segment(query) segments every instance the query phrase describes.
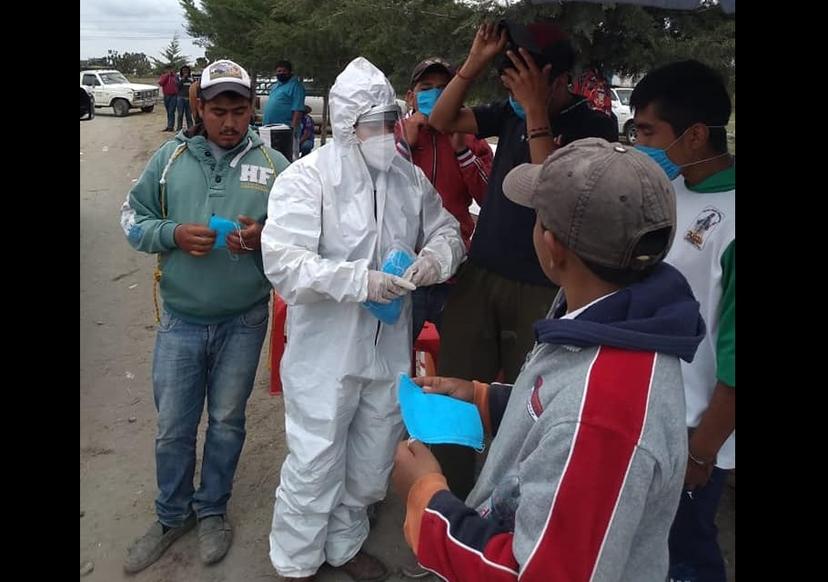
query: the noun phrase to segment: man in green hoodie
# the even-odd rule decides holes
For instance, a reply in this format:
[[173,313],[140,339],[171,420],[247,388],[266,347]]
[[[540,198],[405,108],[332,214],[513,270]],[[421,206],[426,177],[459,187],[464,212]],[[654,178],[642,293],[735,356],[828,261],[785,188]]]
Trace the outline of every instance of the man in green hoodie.
[[[128,548],[124,570],[134,574],[156,561],[171,544],[198,523],[201,560],[208,565],[222,559],[230,547],[233,533],[225,514],[235,472],[245,438],[245,409],[253,384],[267,325],[270,285],[263,272],[260,239],[267,212],[268,193],[275,178],[289,163],[280,153],[266,146],[249,127],[252,113],[250,79],[244,68],[227,60],[214,62],[203,71],[198,99],[200,123],[160,147],[127,197],[121,211],[121,225],[130,244],[138,250],[159,255],[157,275],[163,304],[153,363],[153,388],[158,417],[156,465],[159,492],[156,501],[157,522]],[[207,397],[208,420],[199,487],[194,489],[197,429]]]

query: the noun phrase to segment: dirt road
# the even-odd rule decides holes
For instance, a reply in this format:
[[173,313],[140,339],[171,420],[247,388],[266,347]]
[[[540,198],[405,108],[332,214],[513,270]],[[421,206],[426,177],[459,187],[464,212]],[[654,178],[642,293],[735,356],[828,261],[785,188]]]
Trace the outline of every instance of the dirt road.
[[[285,455],[282,399],[269,396],[265,346],[254,392],[247,407],[247,439],[237,473],[228,513],[235,528],[234,544],[226,558],[216,566],[204,567],[199,560],[195,530],[177,542],[155,565],[130,578],[121,573],[125,547],[155,520],[153,500],[156,492],[154,462],[155,415],[150,382],[151,357],[156,329],[151,287],[155,258],[132,250],[124,239],[118,221],[120,204],[152,154],[172,134],[160,132],[165,123],[165,111],[161,105],[151,115],[134,112],[124,118],[115,118],[109,110],[100,110],[94,120],[80,122],[81,152],[81,313],[80,557],[81,566],[94,568],[82,578],[90,582],[115,582],[128,579],[143,582],[256,582],[277,579],[268,557],[268,536],[278,472]],[[396,570],[405,554],[400,527],[402,517],[400,501],[390,494],[367,546]],[[729,504],[724,512],[725,539],[733,539],[733,491],[728,490]],[[349,580],[345,576],[323,571],[318,579],[322,582]],[[203,422],[198,446],[203,442]]]

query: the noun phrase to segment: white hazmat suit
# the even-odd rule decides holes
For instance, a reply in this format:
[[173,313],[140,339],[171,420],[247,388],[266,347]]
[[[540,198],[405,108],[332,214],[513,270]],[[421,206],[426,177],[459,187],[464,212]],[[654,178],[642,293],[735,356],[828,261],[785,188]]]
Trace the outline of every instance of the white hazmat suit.
[[378,271],[391,248],[401,245],[430,258],[428,262],[439,266],[439,282],[445,281],[457,270],[465,252],[457,220],[442,207],[441,198],[422,172],[403,157],[395,154],[387,171],[368,170],[355,130],[358,118],[375,108],[395,104],[395,92],[383,73],[362,57],[353,60],[338,77],[329,94],[334,141],[295,162],[273,183],[261,242],[266,276],[288,304],[287,343],[281,365],[285,410],[285,429],[289,453],[283,465],[275,502],[270,542],[270,558],[280,576],[310,577],[325,561],[339,567],[357,554],[369,533],[366,507],[384,498],[396,445],[403,434],[396,383],[399,373],[411,371],[411,294],[405,296],[402,315],[395,325],[383,324],[361,305],[368,296],[369,270]]

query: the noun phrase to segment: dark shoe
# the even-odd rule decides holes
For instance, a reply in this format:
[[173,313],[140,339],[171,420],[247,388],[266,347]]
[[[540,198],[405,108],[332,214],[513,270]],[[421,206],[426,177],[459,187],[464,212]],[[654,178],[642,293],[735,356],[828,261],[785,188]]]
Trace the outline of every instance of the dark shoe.
[[382,582],[388,578],[389,572],[386,566],[378,559],[372,556],[363,550],[360,550],[353,558],[335,569],[345,573],[349,576],[356,582]]
[[161,522],[155,522],[145,534],[134,542],[127,550],[127,555],[124,565],[124,569],[128,574],[136,573],[146,568],[159,559],[171,544],[196,525],[196,515],[191,515],[180,527],[170,528],[164,533]]
[[162,132],[170,132],[174,131],[174,129],[169,127],[162,129]]
[[283,576],[279,577],[280,582],[314,582],[317,576],[313,575],[312,576],[302,577],[285,577]]
[[405,563],[401,566],[400,571],[403,576],[407,578],[416,579],[424,578],[431,575],[431,572],[423,568],[419,563],[415,555],[409,551],[409,555],[405,558]]
[[212,564],[218,562],[225,556],[229,549],[232,541],[232,528],[229,522],[226,520],[224,515],[212,515],[199,520],[198,525],[198,532],[200,556],[203,563],[208,564]]

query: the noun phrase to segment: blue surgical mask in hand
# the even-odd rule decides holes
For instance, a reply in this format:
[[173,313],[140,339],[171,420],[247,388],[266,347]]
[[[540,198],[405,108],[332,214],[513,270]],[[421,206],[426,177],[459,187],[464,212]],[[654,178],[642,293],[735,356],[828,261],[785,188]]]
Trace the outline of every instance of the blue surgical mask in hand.
[[216,231],[216,238],[213,247],[215,249],[226,248],[226,238],[228,234],[239,231],[241,227],[239,223],[225,218],[214,215],[212,215],[208,224],[208,228]]
[[[403,307],[404,297],[399,297],[386,304],[369,301],[364,302],[362,306],[367,309],[378,319],[385,324],[392,325],[396,324],[400,317]],[[414,261],[413,256],[408,252],[398,249],[393,249],[388,255],[382,267],[383,272],[398,276],[402,276],[408,268]]]
[[416,93],[417,103],[417,110],[425,116],[427,117],[430,115],[437,100],[443,91],[443,88],[430,88],[432,89],[423,90]]
[[410,436],[426,444],[453,444],[467,446],[482,452],[484,445],[483,425],[476,405],[446,395],[426,393],[405,374],[401,374],[399,382],[399,400],[403,421]]

